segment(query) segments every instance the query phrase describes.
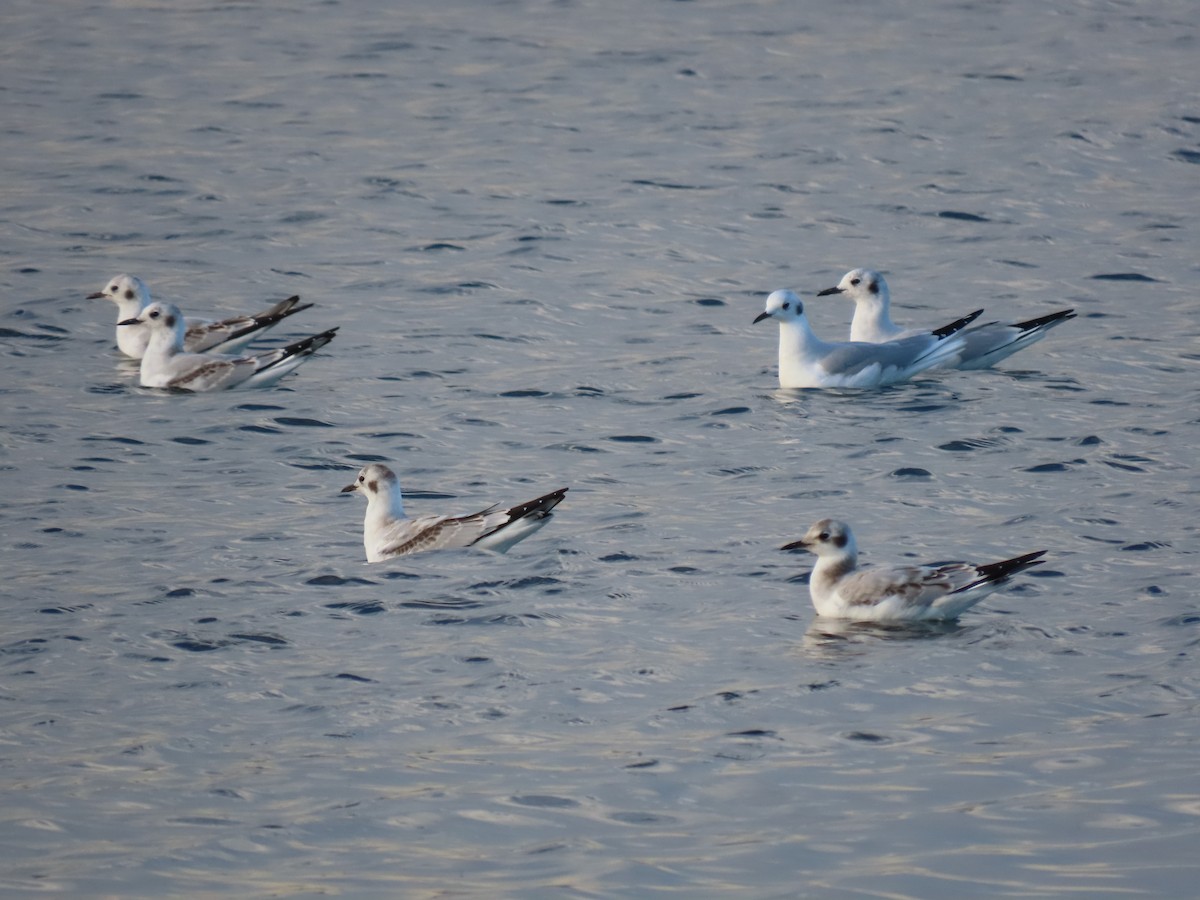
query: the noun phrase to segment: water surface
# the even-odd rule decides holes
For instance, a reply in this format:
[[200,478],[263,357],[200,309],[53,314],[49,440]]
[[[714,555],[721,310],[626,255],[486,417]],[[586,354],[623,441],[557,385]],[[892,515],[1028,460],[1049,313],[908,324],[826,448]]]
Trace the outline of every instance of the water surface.
[[[9,896],[736,896],[740,897],[1185,896],[1195,889],[1198,828],[1195,524],[1197,423],[1197,20],[1191,3],[769,3],[320,3],[275,13],[249,3],[47,4],[16,0],[6,14],[0,324],[3,614],[0,648],[0,884]],[[750,326],[770,289],[800,290],[821,334],[845,330],[849,309],[814,294],[860,264],[886,272],[900,322],[937,324],[977,307],[1013,320],[1072,306],[1080,316],[994,372],[952,373],[869,394],[778,391],[773,325]],[[296,292],[317,305],[272,334],[270,344],[340,324],[339,339],[276,390],[191,396],[141,390],[114,351],[112,305],[83,299],[120,271],[141,274],[156,295],[199,315],[247,311]],[[854,522],[867,560],[997,558],[1046,547],[1049,562],[946,628],[893,631],[815,622],[804,581],[810,561],[777,549],[825,514]],[[554,523],[504,557],[454,553],[363,565],[360,500],[337,493],[362,463],[381,459],[399,472],[413,511],[468,511],[570,485]]]

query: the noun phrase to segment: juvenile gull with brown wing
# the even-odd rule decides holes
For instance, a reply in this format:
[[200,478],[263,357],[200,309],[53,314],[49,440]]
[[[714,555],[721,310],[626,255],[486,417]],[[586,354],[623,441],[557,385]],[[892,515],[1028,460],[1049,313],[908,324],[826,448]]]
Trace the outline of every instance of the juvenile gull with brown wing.
[[785,545],[784,550],[802,548],[817,555],[818,559],[809,580],[810,595],[818,616],[876,622],[903,622],[953,619],[1008,582],[1013,575],[1040,564],[1045,550],[1032,552],[1015,558],[981,565],[961,562],[935,566],[912,565],[858,569],[856,540],[849,526],[836,520],[822,519],[811,526],[802,539]]
[[178,308],[168,303],[155,302],[146,307],[138,317],[118,322],[120,327],[143,326],[149,329],[149,343],[140,363],[140,382],[143,387],[169,388],[198,392],[236,388],[264,387],[272,384],[304,362],[312,353],[332,340],[337,331],[336,327],[277,349],[250,356],[190,353],[184,350],[185,325],[184,317]]
[[373,463],[362,468],[355,481],[342,489],[342,493],[358,491],[365,496],[368,504],[364,524],[364,545],[368,563],[428,550],[473,547],[502,553],[546,525],[568,489],[564,488],[504,510],[495,505],[474,514],[459,516],[429,514],[410,518],[405,515],[401,490],[397,477],[385,464]]
[[[192,318],[185,319],[184,350],[197,353],[208,351],[231,352],[241,348],[287,317],[311,307],[312,303],[300,305],[300,296],[292,296],[260,312],[214,321]],[[112,278],[103,290],[89,295],[87,299],[107,298],[118,306],[116,337],[118,347],[122,353],[135,359],[142,359],[149,342],[149,330],[142,325],[121,327],[121,322],[139,317],[141,313],[152,301],[148,289],[139,277],[123,274]]]

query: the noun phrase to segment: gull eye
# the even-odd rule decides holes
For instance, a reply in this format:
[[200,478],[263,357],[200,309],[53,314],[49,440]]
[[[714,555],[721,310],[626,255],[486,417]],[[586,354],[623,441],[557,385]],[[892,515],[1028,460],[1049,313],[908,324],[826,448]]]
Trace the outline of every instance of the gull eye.
[[850,284],[853,286],[857,286],[861,283],[861,279],[857,278],[851,280]]
[[155,310],[150,313],[149,316],[152,319],[157,319],[160,315],[159,311]]
[[782,305],[782,309],[787,310],[791,309],[791,304],[786,302]]
[[358,479],[359,483],[361,483],[365,482],[365,476],[361,474],[360,475]]
[[828,531],[822,531],[818,537],[819,541],[825,541],[829,540],[830,535]]

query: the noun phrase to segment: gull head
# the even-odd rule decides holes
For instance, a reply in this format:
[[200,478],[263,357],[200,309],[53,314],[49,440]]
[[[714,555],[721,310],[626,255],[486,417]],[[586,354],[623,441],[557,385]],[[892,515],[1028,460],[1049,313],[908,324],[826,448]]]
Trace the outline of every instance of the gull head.
[[370,501],[374,497],[382,494],[387,495],[398,488],[398,479],[391,469],[385,465],[377,463],[372,463],[363,467],[359,472],[354,482],[341,489],[341,493],[360,492]]
[[790,290],[778,290],[771,293],[767,298],[764,311],[754,319],[754,324],[772,317],[782,323],[803,320],[804,316],[804,307],[798,295]]
[[119,321],[117,326],[145,325],[153,339],[156,334],[165,333],[177,339],[181,347],[186,330],[185,320],[181,311],[171,303],[155,302],[144,308],[138,316]]
[[827,296],[837,294],[844,295],[855,302],[870,302],[887,304],[889,300],[889,290],[886,282],[882,275],[876,271],[864,268],[856,268],[846,273],[836,286],[820,291],[817,296]]
[[124,311],[128,310],[127,315],[135,314],[151,303],[150,295],[148,290],[140,278],[131,275],[121,274],[111,279],[102,291],[96,292],[88,295],[86,299],[108,299],[116,303]]
[[857,550],[855,538],[849,526],[843,522],[826,518],[815,522],[800,540],[785,545],[782,550],[804,549],[820,557],[843,558],[857,556]]

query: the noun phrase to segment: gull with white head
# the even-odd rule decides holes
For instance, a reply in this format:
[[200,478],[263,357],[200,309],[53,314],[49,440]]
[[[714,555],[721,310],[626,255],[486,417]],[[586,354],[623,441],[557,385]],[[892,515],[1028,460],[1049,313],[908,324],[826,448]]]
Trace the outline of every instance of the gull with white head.
[[473,547],[501,553],[545,526],[552,517],[552,511],[563,500],[567,487],[506,509],[494,505],[474,514],[462,516],[430,514],[409,518],[405,514],[401,489],[396,475],[387,465],[372,463],[362,468],[353,482],[342,489],[341,493],[358,492],[368,499],[364,525],[364,546],[369,563],[429,550]]
[[818,616],[858,621],[891,623],[952,620],[990,594],[1002,587],[1016,574],[1041,563],[1045,549],[1006,560],[980,565],[962,562],[934,566],[922,565],[858,568],[858,553],[855,538],[849,526],[833,519],[821,519],[810,527],[802,539],[783,546],[784,550],[803,549],[817,555],[817,561],[809,580],[810,595]]
[[[185,319],[184,350],[197,353],[208,351],[231,352],[241,348],[287,317],[311,307],[311,303],[301,305],[299,295],[287,298],[260,312],[214,321],[192,318]],[[122,322],[139,317],[142,311],[153,302],[145,283],[139,277],[123,274],[112,278],[102,291],[90,294],[87,299],[108,299],[118,305],[116,339],[119,350],[127,356],[137,359],[142,359],[149,341],[149,330],[143,326],[120,326]]]
[[178,308],[168,303],[154,302],[145,308],[138,317],[118,322],[119,327],[142,326],[148,330],[149,342],[140,364],[140,382],[143,387],[168,388],[198,392],[235,388],[265,387],[279,380],[332,340],[337,331],[336,327],[277,349],[250,356],[190,353],[183,348],[186,328],[184,317]]
[[[890,292],[886,281],[880,273],[866,268],[856,268],[846,273],[836,286],[820,291],[817,296],[842,295],[856,303],[849,336],[852,341],[879,343],[930,333],[917,329],[906,329],[894,323],[890,317]],[[1072,308],[1016,323],[989,322],[962,331],[964,346],[957,359],[945,364],[946,368],[971,369],[988,368],[1014,353],[1042,339],[1051,328],[1076,316]]]
[[905,380],[954,358],[964,344],[959,332],[983,311],[978,311],[933,332],[884,343],[848,342],[825,342],[814,334],[806,318],[800,298],[792,290],[776,290],[768,296],[764,311],[754,319],[755,324],[771,317],[779,323],[779,381],[782,388],[877,388]]

